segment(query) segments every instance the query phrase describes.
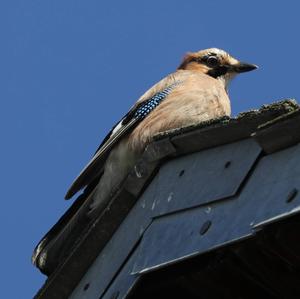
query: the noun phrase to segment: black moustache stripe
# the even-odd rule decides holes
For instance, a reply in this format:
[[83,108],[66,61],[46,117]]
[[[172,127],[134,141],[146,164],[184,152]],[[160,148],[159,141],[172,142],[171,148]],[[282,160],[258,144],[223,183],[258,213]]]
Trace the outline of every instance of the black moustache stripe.
[[228,72],[228,68],[225,66],[220,66],[218,67],[217,67],[208,71],[208,74],[213,77],[216,78],[220,77],[218,76],[222,76],[224,75]]

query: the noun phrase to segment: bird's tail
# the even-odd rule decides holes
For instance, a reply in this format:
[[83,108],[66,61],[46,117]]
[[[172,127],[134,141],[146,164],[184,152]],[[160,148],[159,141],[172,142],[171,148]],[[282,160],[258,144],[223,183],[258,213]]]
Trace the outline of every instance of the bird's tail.
[[89,187],[85,189],[83,193],[76,199],[72,205],[60,219],[41,240],[35,248],[32,257],[32,262],[43,274],[50,275],[55,270],[58,265],[65,257],[69,253],[71,248],[75,245],[79,235],[81,235],[91,222],[91,218],[88,217],[89,206],[95,191],[99,178],[92,183]]
[[109,204],[110,200],[122,184],[128,173],[135,163],[135,155],[128,151],[127,142],[121,142],[110,154],[106,161],[104,168],[104,172],[94,179],[94,180],[75,201],[71,207],[67,211],[46,235],[42,239],[35,248],[32,258],[32,262],[45,274],[50,275],[60,263],[70,252],[78,242],[85,231],[87,231],[96,218],[101,217],[102,213]]

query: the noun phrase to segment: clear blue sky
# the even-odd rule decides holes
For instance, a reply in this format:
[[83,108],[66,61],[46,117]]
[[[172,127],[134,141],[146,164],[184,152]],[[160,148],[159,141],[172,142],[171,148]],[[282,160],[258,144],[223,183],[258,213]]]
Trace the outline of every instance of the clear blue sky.
[[71,204],[62,199],[70,183],[89,159],[102,139],[111,127],[146,89],[176,68],[185,52],[211,47],[223,48],[238,58],[260,65],[260,69],[240,76],[232,83],[230,92],[234,114],[283,98],[300,98],[299,81],[299,27],[299,1],[182,1],[168,0],[134,1],[22,0],[2,0],[0,4],[0,90],[1,108],[0,112],[1,148],[1,215],[0,219],[1,237],[1,298],[31,298],[46,278],[30,264],[31,251],[42,236]]

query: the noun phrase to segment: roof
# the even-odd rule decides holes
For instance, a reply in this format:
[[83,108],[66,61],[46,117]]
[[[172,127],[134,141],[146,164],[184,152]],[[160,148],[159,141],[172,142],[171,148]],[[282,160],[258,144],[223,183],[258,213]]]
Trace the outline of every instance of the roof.
[[[300,185],[298,164],[300,147],[295,145],[300,141],[300,116],[299,107],[294,100],[286,100],[263,106],[259,109],[239,114],[236,118],[223,118],[162,133],[147,147],[140,162],[136,165],[119,191],[111,200],[103,214],[91,225],[87,229],[84,222],[75,235],[61,248],[57,248],[56,243],[47,244],[47,234],[36,254],[36,260],[42,271],[50,275],[35,298],[125,298],[143,277],[148,277],[145,281],[155,273],[159,276],[162,269],[168,269],[204,255],[212,251],[253,237],[270,224],[298,214],[299,204],[296,199]],[[58,234],[65,221],[69,220],[67,211],[48,234]],[[86,190],[86,194],[81,195],[70,209],[77,209],[90,190]],[[44,263],[43,255],[47,252],[48,264]]]

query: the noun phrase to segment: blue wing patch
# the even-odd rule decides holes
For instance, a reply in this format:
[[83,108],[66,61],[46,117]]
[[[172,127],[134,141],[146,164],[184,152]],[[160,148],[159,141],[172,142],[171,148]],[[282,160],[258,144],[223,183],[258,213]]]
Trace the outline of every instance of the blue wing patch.
[[140,120],[144,118],[154,109],[160,104],[173,89],[175,86],[179,84],[179,82],[176,82],[171,85],[167,87],[163,90],[155,94],[154,96],[147,100],[142,103],[141,104],[136,110],[133,117]]

